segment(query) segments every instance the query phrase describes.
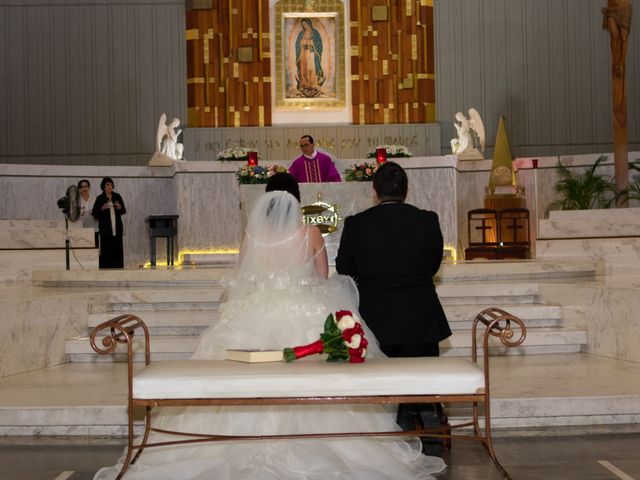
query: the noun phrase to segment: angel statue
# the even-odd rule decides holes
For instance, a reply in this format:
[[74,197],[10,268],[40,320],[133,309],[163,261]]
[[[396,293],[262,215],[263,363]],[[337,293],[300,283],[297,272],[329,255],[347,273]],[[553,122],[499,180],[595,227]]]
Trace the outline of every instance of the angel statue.
[[156,152],[166,156],[174,160],[184,160],[183,155],[184,147],[182,143],[178,143],[178,138],[182,130],[176,128],[180,125],[180,121],[177,117],[173,119],[170,124],[166,123],[167,119],[166,114],[163,113],[160,118],[157,132],[156,143]]
[[485,146],[485,132],[483,123],[478,111],[474,108],[468,109],[469,119],[461,112],[457,112],[453,123],[456,129],[458,137],[451,140],[451,146],[453,155],[468,159],[484,159],[483,153]]

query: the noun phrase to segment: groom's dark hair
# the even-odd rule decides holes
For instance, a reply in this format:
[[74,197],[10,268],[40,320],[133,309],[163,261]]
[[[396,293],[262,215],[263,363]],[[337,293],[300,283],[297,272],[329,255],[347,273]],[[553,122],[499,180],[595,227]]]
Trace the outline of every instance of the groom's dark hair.
[[408,179],[405,171],[399,164],[389,161],[381,165],[374,174],[373,183],[373,187],[379,200],[382,201],[398,201],[402,202],[406,199],[408,188]]
[[284,172],[274,174],[271,178],[269,178],[265,191],[267,192],[276,191],[285,191],[293,195],[300,203],[301,199],[299,185],[296,179],[291,174]]

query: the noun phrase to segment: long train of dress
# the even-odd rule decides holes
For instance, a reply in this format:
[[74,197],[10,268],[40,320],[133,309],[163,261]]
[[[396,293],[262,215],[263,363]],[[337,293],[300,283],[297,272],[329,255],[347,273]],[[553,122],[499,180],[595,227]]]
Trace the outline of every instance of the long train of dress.
[[[299,207],[288,194],[272,192],[266,195],[257,215],[253,215],[248,224],[258,227],[248,229],[240,267],[227,284],[228,297],[221,307],[219,321],[203,332],[193,359],[224,359],[227,348],[248,348],[277,349],[309,343],[318,339],[326,317],[331,313],[344,309],[356,311],[358,303],[357,289],[350,278],[336,275],[327,280],[318,279],[309,250],[308,231],[300,228]],[[236,441],[147,448],[124,477],[129,480],[239,480],[311,479],[318,480],[432,479],[431,475],[446,468],[441,458],[422,456],[420,440],[416,438],[367,437],[361,438]],[[395,407],[375,405],[310,405],[306,406],[241,407],[177,407],[157,409],[153,421],[154,427],[187,432],[225,435],[387,431],[400,430],[395,421]],[[96,472],[95,480],[112,480],[122,468],[122,456],[117,465]],[[364,325],[369,342],[367,357],[383,356],[371,331]],[[165,435],[152,433],[150,442],[176,439]],[[357,373],[357,363],[352,370]]]

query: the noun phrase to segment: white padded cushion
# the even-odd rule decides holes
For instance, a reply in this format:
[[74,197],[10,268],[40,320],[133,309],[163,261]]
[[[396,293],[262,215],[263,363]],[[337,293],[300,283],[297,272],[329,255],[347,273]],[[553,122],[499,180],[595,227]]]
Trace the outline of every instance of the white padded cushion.
[[478,366],[465,359],[444,357],[424,358],[398,358],[370,359],[362,364],[330,363],[318,358],[301,360],[290,363],[258,363],[250,364],[228,361],[196,360],[161,361],[144,368],[134,376],[133,397],[139,399],[234,398],[276,397],[297,396],[301,397],[318,396],[396,395],[437,394],[467,394],[480,392],[484,387],[484,374]]

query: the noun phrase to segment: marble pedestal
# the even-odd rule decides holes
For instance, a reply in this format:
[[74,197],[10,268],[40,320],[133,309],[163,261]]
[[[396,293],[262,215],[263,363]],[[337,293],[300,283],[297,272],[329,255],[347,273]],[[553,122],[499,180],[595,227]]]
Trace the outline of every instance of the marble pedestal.
[[537,258],[547,260],[567,259],[586,260],[603,264],[604,273],[633,274],[640,274],[640,208],[559,211],[551,211],[548,219],[540,220],[537,244]]

